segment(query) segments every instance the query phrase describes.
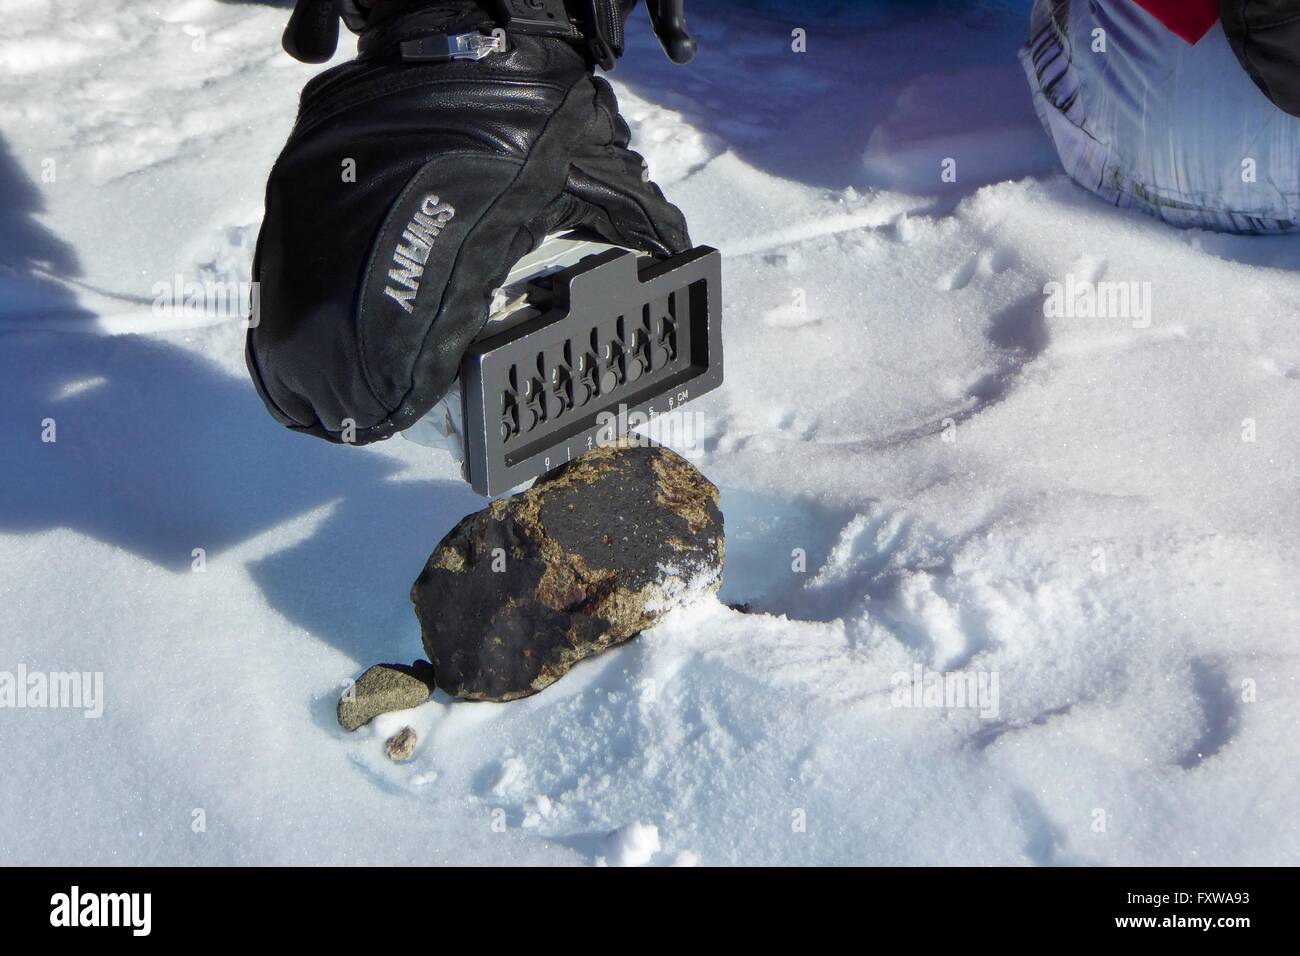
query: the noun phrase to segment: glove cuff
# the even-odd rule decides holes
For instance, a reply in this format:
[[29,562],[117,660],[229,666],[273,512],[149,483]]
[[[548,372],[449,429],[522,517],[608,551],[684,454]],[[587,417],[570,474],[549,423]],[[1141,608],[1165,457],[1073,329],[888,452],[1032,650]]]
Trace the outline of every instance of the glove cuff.
[[[507,39],[515,34],[560,39],[582,50],[593,64],[611,70],[624,48],[624,22],[636,0],[458,0],[371,0],[373,5],[360,31],[359,56],[366,58],[388,55],[405,43],[427,39],[436,41],[422,46],[420,53],[407,57],[414,59],[440,59],[426,52],[448,48],[438,39],[468,32],[505,31]],[[353,4],[358,0],[342,0]]]
[[[580,49],[591,64],[610,71],[624,51],[624,23],[638,0],[297,0],[281,44],[290,55],[303,62],[320,63],[329,60],[336,50],[339,19],[361,36],[361,56],[371,58],[386,54],[408,41],[445,39],[451,42],[424,44],[414,59],[480,59],[485,45],[467,36],[464,41],[479,55],[471,55],[451,38],[470,33],[502,29],[508,34],[559,38]],[[654,30],[671,61],[681,64],[691,61],[696,45],[686,28],[682,0],[646,0]],[[440,46],[449,52],[445,57],[428,54]]]
[[404,42],[439,35],[449,36],[469,32],[490,32],[497,24],[483,4],[467,0],[440,2],[433,0],[380,0],[359,33],[358,58],[367,59],[395,54]]

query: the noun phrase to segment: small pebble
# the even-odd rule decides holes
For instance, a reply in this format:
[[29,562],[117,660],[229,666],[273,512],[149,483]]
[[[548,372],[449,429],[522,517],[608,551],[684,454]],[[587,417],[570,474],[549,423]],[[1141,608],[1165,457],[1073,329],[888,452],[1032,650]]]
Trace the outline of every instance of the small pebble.
[[405,761],[413,755],[417,742],[417,735],[411,727],[405,727],[388,739],[385,743],[385,750],[389,758],[396,762]]

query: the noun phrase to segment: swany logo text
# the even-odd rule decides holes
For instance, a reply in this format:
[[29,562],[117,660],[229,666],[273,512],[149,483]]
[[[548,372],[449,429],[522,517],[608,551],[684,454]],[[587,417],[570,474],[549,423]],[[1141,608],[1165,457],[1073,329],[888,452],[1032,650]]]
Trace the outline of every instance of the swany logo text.
[[50,922],[53,927],[130,927],[134,936],[148,936],[151,931],[151,893],[82,893],[78,886],[73,885],[68,893],[58,893],[52,896]]
[[388,271],[389,284],[384,287],[384,293],[395,301],[408,313],[413,312],[414,302],[424,270],[434,242],[442,229],[455,215],[455,209],[450,205],[442,202],[436,194],[428,193],[422,199],[419,208],[408,222],[402,233],[392,255],[393,268]]

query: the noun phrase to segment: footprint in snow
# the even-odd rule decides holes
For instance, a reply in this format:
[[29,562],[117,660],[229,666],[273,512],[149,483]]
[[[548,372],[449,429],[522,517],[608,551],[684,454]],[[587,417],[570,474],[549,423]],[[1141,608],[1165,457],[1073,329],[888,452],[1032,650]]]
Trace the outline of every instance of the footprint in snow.
[[1084,255],[1075,260],[1069,270],[1069,274],[1073,275],[1076,281],[1095,283],[1101,280],[1106,274],[1108,270],[1108,260],[1103,257],[1088,255]]
[[796,328],[813,325],[820,323],[820,318],[805,307],[801,309],[791,305],[784,305],[769,310],[762,314],[761,319],[764,325],[773,328]]
[[1300,364],[1288,360],[1266,355],[1256,358],[1256,364],[1263,370],[1268,373],[1284,379],[1295,381],[1300,379]]
[[801,440],[806,441],[812,439],[818,431],[818,423],[816,419],[803,414],[796,409],[777,409],[773,415],[774,427],[781,432],[791,434]]
[[939,278],[936,282],[936,287],[943,291],[958,291],[965,288],[975,277],[986,278],[1001,273],[1012,266],[1016,260],[1015,252],[1005,246],[982,250],[978,255],[971,256],[955,270]]

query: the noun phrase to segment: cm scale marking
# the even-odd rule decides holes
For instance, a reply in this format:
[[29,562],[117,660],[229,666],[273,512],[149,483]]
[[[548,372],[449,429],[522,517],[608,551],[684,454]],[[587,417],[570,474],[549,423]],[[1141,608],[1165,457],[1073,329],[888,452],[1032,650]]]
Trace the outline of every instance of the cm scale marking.
[[595,448],[614,421],[618,431],[670,411],[722,384],[723,371],[721,337],[721,256],[715,248],[700,246],[664,260],[614,247],[528,284],[528,307],[514,312],[507,328],[495,321],[465,354],[459,374],[463,395],[466,477],[479,494],[495,496]]

